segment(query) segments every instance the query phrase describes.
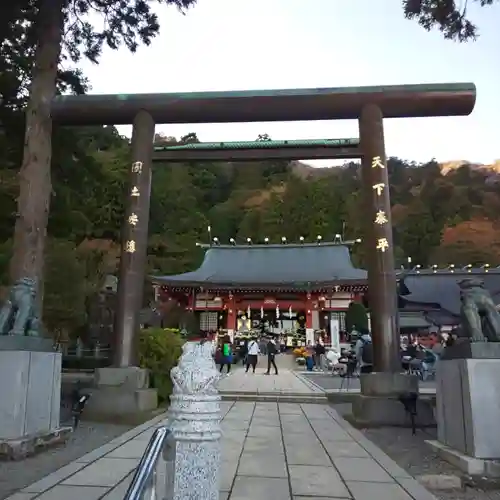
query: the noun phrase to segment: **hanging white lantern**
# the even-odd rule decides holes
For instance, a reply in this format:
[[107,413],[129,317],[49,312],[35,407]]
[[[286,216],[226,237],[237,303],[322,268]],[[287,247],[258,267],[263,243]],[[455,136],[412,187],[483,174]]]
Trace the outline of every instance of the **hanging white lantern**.
[[280,312],[279,305],[277,305],[276,308],[276,318],[279,318],[280,316]]
[[293,317],[292,316],[292,309],[290,305],[288,309],[289,318]]
[[262,320],[264,317],[264,311],[263,306],[261,306],[260,311],[260,316]]
[[251,310],[249,305],[247,308],[247,316],[250,320],[251,313]]

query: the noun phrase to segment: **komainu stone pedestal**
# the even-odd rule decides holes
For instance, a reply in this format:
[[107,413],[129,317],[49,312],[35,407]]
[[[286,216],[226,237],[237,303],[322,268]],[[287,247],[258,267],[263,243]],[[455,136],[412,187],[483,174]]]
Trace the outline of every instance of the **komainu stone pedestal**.
[[23,338],[6,337],[0,337],[0,459],[20,460],[44,448],[64,442],[71,432],[71,428],[60,428],[61,355],[52,350],[52,342],[37,338],[32,343],[39,349],[46,347],[45,351],[33,351],[19,348],[33,347],[28,340],[23,342]]
[[140,418],[158,407],[157,390],[149,388],[149,377],[148,370],[136,367],[108,367],[97,369],[95,373],[94,388],[90,391],[91,396],[83,412],[83,417],[91,420],[134,423]]
[[219,376],[213,357],[213,346],[211,342],[187,342],[183,348],[183,353],[177,367],[173,368],[171,374],[174,387],[169,410],[168,424],[171,431],[170,440],[164,454],[167,470],[166,498],[174,500],[219,500],[219,478],[221,454],[220,447],[221,432],[220,423],[220,398],[216,386]]
[[440,360],[437,369],[437,403],[438,441],[428,442],[441,456],[471,475],[500,478],[500,343],[471,343],[465,341],[446,349],[444,358]]
[[[413,375],[380,372],[360,376],[361,394],[353,400],[352,415],[350,419],[354,425],[366,427],[397,426],[407,427],[411,426],[411,420],[402,403],[399,399],[402,394],[418,393],[418,378]],[[418,399],[417,404],[415,421],[417,426],[433,426],[435,422],[431,405]]]

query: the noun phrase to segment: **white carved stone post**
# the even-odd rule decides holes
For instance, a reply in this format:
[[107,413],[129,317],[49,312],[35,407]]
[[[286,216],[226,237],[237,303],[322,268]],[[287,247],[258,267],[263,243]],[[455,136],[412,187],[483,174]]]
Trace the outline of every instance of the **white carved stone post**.
[[80,338],[77,338],[76,347],[76,356],[77,358],[81,358],[83,355],[83,344]]
[[168,425],[171,431],[171,437],[165,453],[165,458],[167,465],[167,500],[219,500],[220,447],[221,431],[220,397],[216,386],[219,376],[213,357],[214,347],[212,342],[199,342],[189,341],[183,347],[183,353],[176,368],[172,369],[173,392],[168,415]]

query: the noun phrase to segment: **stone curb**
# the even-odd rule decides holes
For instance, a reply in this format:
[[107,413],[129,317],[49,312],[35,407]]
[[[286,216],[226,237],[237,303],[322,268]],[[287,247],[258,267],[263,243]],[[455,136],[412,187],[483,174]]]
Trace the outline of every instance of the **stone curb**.
[[302,382],[310,388],[314,390],[315,393],[319,393],[324,394],[327,392],[322,387],[303,375],[299,372],[291,371],[292,374]]
[[328,410],[332,417],[359,445],[365,449],[380,466],[386,470],[388,474],[392,476],[395,480],[414,500],[437,500],[437,498],[407,472],[398,465],[385,453],[358,430],[353,427],[352,425],[339,415],[337,411],[332,408]]
[[52,473],[35,482],[9,497],[5,500],[16,500],[21,494],[35,494],[34,499],[48,490],[49,490],[97,461],[129,441],[130,441],[147,430],[164,422],[166,418],[166,412],[147,422],[126,432],[102,446],[90,452],[71,462]]

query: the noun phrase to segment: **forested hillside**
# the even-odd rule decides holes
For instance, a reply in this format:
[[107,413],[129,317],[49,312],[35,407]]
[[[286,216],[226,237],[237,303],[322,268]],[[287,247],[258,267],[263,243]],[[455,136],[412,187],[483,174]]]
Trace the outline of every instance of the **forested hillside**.
[[[341,232],[347,240],[361,237],[363,216],[360,206],[360,173],[357,163],[346,163],[342,168],[314,169],[299,164],[279,162],[255,163],[220,163],[154,164],[150,227],[149,270],[153,273],[175,273],[193,269],[201,258],[196,241],[207,241],[207,225],[211,226],[213,235],[226,242],[233,237],[242,242],[248,237],[261,242],[266,237],[277,242],[285,235],[289,241],[297,241],[300,236],[313,241],[320,234],[326,240]],[[401,263],[410,255],[413,263],[434,264],[500,263],[500,186],[488,170],[464,166],[443,172],[437,163],[418,165],[391,158],[389,168],[397,260]],[[108,255],[108,270],[112,271],[116,264],[122,216],[128,159],[128,140],[111,127],[55,131],[52,201],[48,235],[65,246],[65,255],[70,245],[88,251],[102,251]],[[17,192],[17,170],[21,144],[20,137],[4,137],[0,190],[0,238],[5,242],[12,236]],[[2,262],[7,260],[8,242],[4,244]],[[175,140],[158,136],[158,144]],[[195,135],[182,140],[197,140]]]
[[[275,161],[254,163],[224,163],[154,164],[150,223],[149,268],[150,273],[179,273],[194,268],[202,258],[195,242],[208,241],[207,226],[211,226],[213,235],[226,242],[233,237],[242,242],[249,236],[255,242],[268,238],[278,242],[283,235],[290,241],[298,241],[300,235],[311,241],[321,234],[326,241],[341,232],[347,240],[362,237],[363,213],[361,209],[360,171],[357,163],[346,163],[342,168],[314,169],[296,162]],[[462,264],[500,264],[500,186],[489,170],[464,166],[444,172],[436,162],[419,165],[392,158],[388,161],[397,259],[401,265],[410,255],[414,264]],[[55,131],[51,212],[48,232],[69,260],[71,246],[83,252],[102,252],[108,255],[106,272],[113,271],[117,264],[129,149],[128,139],[120,136],[113,127],[82,129],[60,129]],[[17,190],[17,173],[21,144],[20,137],[2,136],[0,182],[0,236],[4,244],[2,262],[6,262],[15,214]],[[157,144],[172,142],[176,139],[157,136]],[[198,140],[194,133],[181,141]],[[357,251],[362,266],[362,250]]]
[[[159,274],[177,273],[194,269],[203,256],[195,242],[208,242],[207,225],[222,243],[233,237],[243,243],[248,236],[255,242],[264,241],[265,236],[278,243],[283,235],[290,241],[298,241],[300,236],[313,242],[319,234],[326,240],[341,232],[347,240],[362,237],[363,212],[361,208],[360,169],[356,162],[329,169],[313,169],[298,162],[225,163],[155,164],[152,191],[148,267],[150,273]],[[45,321],[53,328],[84,322],[87,299],[99,288],[105,275],[117,272],[120,233],[123,214],[129,149],[129,139],[120,136],[112,126],[85,129],[58,129],[54,130],[53,187],[48,234],[50,238],[46,266]],[[419,165],[392,158],[388,163],[391,186],[396,258],[399,266],[411,256],[413,264],[500,264],[500,185],[490,170],[465,166],[444,170],[435,162]],[[17,173],[22,147],[22,127],[4,129],[0,141],[1,160],[0,179],[0,277],[7,284],[12,231],[16,215]],[[363,245],[357,245],[355,255],[358,265],[363,265]],[[157,136],[157,144],[171,142],[176,139]],[[194,134],[181,140],[198,140]]]

